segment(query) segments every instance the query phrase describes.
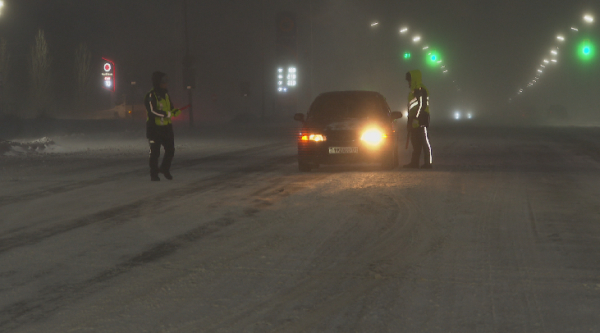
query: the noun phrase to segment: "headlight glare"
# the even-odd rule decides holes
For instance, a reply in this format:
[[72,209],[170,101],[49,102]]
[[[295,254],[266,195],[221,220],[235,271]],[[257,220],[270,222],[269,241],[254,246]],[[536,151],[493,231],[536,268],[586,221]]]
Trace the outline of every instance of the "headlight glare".
[[361,135],[361,140],[373,145],[377,145],[381,143],[386,137],[387,139],[387,135],[379,130],[375,129],[370,129],[363,133],[362,137]]
[[322,142],[326,140],[326,137],[320,134],[305,134],[301,136],[301,141],[307,141]]

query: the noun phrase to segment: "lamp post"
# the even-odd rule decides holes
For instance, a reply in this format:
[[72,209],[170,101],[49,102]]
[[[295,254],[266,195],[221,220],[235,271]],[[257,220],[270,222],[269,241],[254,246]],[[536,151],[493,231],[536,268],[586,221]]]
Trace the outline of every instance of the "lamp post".
[[189,127],[192,128],[194,127],[193,109],[193,98],[192,89],[194,88],[195,84],[194,62],[194,58],[190,51],[189,42],[188,26],[187,17],[187,0],[183,0],[184,20],[184,29],[186,49],[186,53],[183,60],[183,80],[184,86],[188,91],[189,113]]
[[132,81],[131,84],[131,109],[129,112],[131,115],[132,123],[134,119],[134,115],[135,97],[135,91],[136,81]]

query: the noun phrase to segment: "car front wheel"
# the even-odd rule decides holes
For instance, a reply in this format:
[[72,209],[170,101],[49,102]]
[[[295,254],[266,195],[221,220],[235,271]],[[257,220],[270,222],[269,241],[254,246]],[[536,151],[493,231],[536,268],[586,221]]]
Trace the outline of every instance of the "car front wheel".
[[298,167],[299,171],[304,172],[310,172],[312,169],[311,165],[305,162],[298,161]]
[[397,149],[392,149],[387,155],[383,157],[382,168],[385,170],[391,170],[397,167],[399,163],[398,160],[398,156]]

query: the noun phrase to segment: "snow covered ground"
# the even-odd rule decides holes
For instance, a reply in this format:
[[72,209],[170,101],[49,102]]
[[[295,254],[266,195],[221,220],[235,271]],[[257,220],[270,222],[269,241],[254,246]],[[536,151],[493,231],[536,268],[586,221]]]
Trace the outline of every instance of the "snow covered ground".
[[[310,173],[297,172],[294,136],[296,123],[265,124],[205,126],[196,134],[178,127],[172,181],[150,182],[147,163],[148,146],[140,129],[113,131],[70,130],[13,139],[17,143],[0,157],[0,332],[526,332],[600,332],[600,128],[485,128],[452,126],[431,128],[435,170],[381,170],[377,165],[324,166]],[[407,163],[408,151],[401,150],[401,164]],[[45,148],[27,149],[38,140]]]

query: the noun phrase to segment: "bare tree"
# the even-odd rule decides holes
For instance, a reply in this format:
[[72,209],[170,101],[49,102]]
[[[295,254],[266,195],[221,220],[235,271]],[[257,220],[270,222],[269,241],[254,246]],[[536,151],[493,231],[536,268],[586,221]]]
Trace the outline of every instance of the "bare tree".
[[76,94],[76,106],[79,112],[85,107],[90,94],[91,82],[91,64],[92,56],[91,52],[85,43],[81,43],[76,50],[75,55],[75,68],[77,89]]
[[8,94],[5,92],[7,85],[9,77],[10,53],[9,55],[6,39],[0,37],[0,114],[6,113],[6,108],[8,104],[7,99]]
[[44,35],[44,31],[40,29],[35,39],[35,43],[31,49],[31,65],[30,69],[31,79],[31,100],[32,110],[36,116],[40,116],[47,113],[51,102],[50,70],[51,58],[50,60],[48,45]]

